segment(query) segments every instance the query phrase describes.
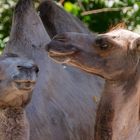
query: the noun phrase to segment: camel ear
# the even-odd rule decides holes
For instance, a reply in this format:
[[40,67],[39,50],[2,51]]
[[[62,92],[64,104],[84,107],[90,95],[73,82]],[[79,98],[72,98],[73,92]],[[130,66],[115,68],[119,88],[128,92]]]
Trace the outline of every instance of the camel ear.
[[119,29],[127,29],[127,27],[125,23],[123,22],[121,22],[119,23],[114,26],[114,24],[112,27],[112,25],[109,27],[109,31],[111,31]]
[[140,37],[135,39],[134,39],[130,45],[130,49],[132,50],[136,50],[136,51],[140,52]]

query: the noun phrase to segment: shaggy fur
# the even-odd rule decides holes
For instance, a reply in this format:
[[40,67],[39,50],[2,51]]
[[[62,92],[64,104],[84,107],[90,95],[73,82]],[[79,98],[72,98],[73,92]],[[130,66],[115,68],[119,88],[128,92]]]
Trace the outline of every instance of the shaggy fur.
[[0,109],[0,140],[29,140],[29,126],[24,109],[19,107],[20,108],[11,108],[10,107],[6,108]]

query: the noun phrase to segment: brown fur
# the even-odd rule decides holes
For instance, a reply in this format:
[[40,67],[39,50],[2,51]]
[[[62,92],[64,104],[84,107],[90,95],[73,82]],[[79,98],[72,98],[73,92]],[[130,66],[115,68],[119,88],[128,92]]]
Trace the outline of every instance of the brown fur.
[[127,29],[127,27],[125,23],[126,22],[121,22],[115,25],[116,26],[112,25],[110,26],[109,31],[111,31],[119,29]]
[[26,116],[25,112],[23,108],[12,108],[8,107],[10,108],[0,109],[0,139],[3,140],[29,140],[29,126]]
[[113,131],[112,128],[112,124],[114,116],[114,110],[111,103],[102,104],[102,100],[101,98],[100,104],[99,104],[96,116],[95,134],[95,140],[112,140]]

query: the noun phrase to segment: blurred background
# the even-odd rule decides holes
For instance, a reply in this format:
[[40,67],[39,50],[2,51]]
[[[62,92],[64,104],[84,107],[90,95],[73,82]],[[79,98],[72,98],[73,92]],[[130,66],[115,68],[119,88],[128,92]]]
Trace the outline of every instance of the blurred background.
[[[59,5],[63,6],[65,10],[71,13],[81,19],[88,27],[88,28],[94,32],[101,33],[108,31],[109,29],[110,28],[118,23],[123,22],[125,23],[128,29],[139,33],[140,31],[140,0],[56,0],[56,1]],[[0,51],[2,51],[5,45],[9,38],[10,28],[11,28],[12,16],[15,4],[16,4],[17,0],[0,0]],[[36,0],[36,4],[35,2],[36,8],[38,5],[40,3]]]

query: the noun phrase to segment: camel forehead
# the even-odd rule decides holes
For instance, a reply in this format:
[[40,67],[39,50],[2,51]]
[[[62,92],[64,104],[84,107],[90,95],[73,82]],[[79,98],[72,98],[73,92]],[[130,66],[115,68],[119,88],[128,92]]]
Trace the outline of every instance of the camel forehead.
[[140,37],[140,35],[131,31],[124,29],[118,29],[116,30],[111,31],[105,34],[112,37],[113,37],[119,40],[133,40],[139,37]]
[[5,57],[2,59],[0,59],[0,64],[10,64],[8,65],[17,64],[26,64],[24,63],[29,64],[27,63],[31,64],[35,64],[34,63],[33,61],[26,58],[16,57]]

